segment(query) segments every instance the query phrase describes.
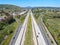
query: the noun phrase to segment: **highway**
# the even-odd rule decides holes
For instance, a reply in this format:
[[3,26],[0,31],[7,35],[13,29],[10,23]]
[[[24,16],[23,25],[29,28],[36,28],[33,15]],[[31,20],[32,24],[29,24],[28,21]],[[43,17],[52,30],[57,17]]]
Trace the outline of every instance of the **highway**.
[[21,45],[22,38],[24,31],[26,27],[27,21],[28,21],[29,13],[28,13],[24,22],[21,29],[17,39],[14,45]]
[[49,39],[45,40],[47,39],[43,36],[47,36],[42,34],[44,34],[43,30],[41,30],[41,27],[40,29],[36,22],[33,16],[33,13],[31,11],[31,16],[33,25],[35,32],[36,37],[37,45],[51,45],[50,42],[45,42]]
[[28,11],[25,11],[19,14],[20,15],[21,15],[27,12]]
[[34,45],[38,45],[38,41],[37,40],[35,31],[33,23],[33,22],[32,20],[32,25],[33,37]]
[[26,10],[27,11],[19,12],[17,15],[14,11],[13,16],[19,15],[22,15],[28,11]]
[[[17,19],[16,20],[18,24],[18,26],[10,42],[9,45],[15,45],[15,43],[16,43],[18,38],[21,33],[22,36],[21,32],[23,31],[20,31],[24,29],[26,22],[27,24],[28,13],[27,14],[27,15],[25,19],[24,23],[21,28],[20,21],[21,20]],[[23,12],[22,11],[22,13],[23,13]],[[22,38],[22,37],[21,36],[21,38]],[[22,28],[23,28],[23,29],[22,29]]]
[[47,38],[43,30],[45,30],[41,28],[43,27],[39,27],[36,22],[34,18],[33,14],[31,10],[29,10],[26,17],[24,22],[21,28],[20,27],[20,23],[18,19],[18,24],[19,24],[17,29],[14,35],[14,36],[11,41],[9,45],[23,45],[24,41],[23,43],[25,36],[24,38],[25,34],[24,34],[26,27],[26,23],[27,25],[29,15],[31,15],[32,22],[32,26],[33,34],[34,45],[51,45],[49,40]]

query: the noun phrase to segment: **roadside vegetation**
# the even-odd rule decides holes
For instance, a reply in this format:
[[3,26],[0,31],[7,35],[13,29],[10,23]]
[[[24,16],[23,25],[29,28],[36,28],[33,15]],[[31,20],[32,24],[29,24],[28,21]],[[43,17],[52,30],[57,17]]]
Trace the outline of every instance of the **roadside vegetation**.
[[13,16],[8,13],[6,13],[3,11],[0,12],[0,13],[3,17],[3,13],[5,16],[4,18],[6,18],[2,20],[0,19],[1,20],[0,23],[0,44],[4,45],[8,45],[8,44],[10,41],[12,37],[14,32],[15,32],[15,28],[16,29],[18,24],[17,23],[15,20],[14,18],[13,20]]
[[48,29],[52,35],[58,45],[60,45],[60,10],[55,11],[57,10],[50,12],[46,13],[43,17],[43,20]]
[[26,33],[25,34],[25,38],[24,45],[34,45],[32,32],[32,26],[31,21],[31,17],[29,15],[27,26]]
[[32,11],[35,19],[38,25],[40,25],[41,13],[43,12],[42,9],[40,11],[39,8],[33,8]]
[[[60,45],[60,9],[59,8],[35,8],[35,9],[33,9],[33,12],[35,14],[34,16],[35,16],[35,18],[38,24],[40,24],[40,20],[42,17],[43,21],[48,29],[49,31],[51,33],[57,44]],[[37,13],[38,13],[38,14]],[[36,16],[37,15],[37,16]],[[39,15],[39,16],[38,15]],[[36,18],[37,17],[37,18]],[[52,42],[53,43],[53,42]]]
[[[15,22],[15,18],[14,20],[13,17],[8,14],[10,13],[6,14],[3,12],[5,15],[9,15],[4,18],[6,19],[1,20],[0,23],[0,44],[3,45],[8,45],[16,29],[18,25],[16,21]],[[2,15],[1,12],[0,14]]]
[[[5,22],[0,22],[0,44],[4,45],[8,45],[12,37],[13,36],[16,29],[18,25],[18,24],[15,20],[11,21],[12,20]],[[22,16],[21,16],[18,18],[16,19],[19,20],[20,24],[22,25],[25,19],[26,15],[26,14]],[[11,22],[11,23],[8,22],[12,21]]]
[[0,43],[3,45],[8,45],[16,29],[18,25],[17,22],[13,22],[13,23],[5,27],[5,29],[1,30],[0,33]]
[[32,9],[33,14],[36,20],[39,18],[40,14],[40,13],[39,9]]
[[18,21],[19,19],[20,25],[22,25],[26,17],[27,13],[21,15],[19,15],[15,17]]
[[[25,11],[21,9],[23,8],[17,7],[19,6],[4,4],[6,5],[2,4],[0,6],[0,45],[8,45],[11,39],[14,34],[14,31],[15,33],[17,26],[18,28],[18,24],[16,20],[15,19],[14,17],[13,19],[13,13],[16,12],[20,12]],[[20,16],[20,20],[19,20],[21,23],[22,25],[25,18],[25,16]],[[2,18],[1,20],[1,17],[4,17],[4,19]]]

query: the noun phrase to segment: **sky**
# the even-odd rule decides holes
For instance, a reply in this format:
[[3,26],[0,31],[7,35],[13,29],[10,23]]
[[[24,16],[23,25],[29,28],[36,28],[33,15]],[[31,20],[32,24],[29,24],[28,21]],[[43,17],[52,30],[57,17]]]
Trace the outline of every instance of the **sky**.
[[22,7],[27,7],[31,6],[32,7],[60,7],[60,0],[0,0],[0,4],[9,4],[16,5]]

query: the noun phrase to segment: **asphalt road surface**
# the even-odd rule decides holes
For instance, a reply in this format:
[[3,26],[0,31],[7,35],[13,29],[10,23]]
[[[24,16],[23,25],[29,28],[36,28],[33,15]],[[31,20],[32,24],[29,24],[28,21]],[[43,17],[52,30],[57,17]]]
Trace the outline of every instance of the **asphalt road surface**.
[[14,45],[21,45],[22,38],[24,31],[26,27],[26,24],[28,20],[29,14],[28,12],[28,15],[27,15],[25,20],[23,24],[19,34],[17,39]]
[[33,13],[31,11],[31,16],[34,28],[36,36],[37,45],[51,45],[49,41],[49,43],[47,42],[45,41],[47,41],[45,37],[43,37],[47,35],[45,35],[43,36],[44,33],[42,29],[41,31],[41,27],[40,29],[36,22],[33,16]]
[[28,19],[29,15],[31,15],[32,23],[33,27],[32,28],[33,32],[33,36],[35,37],[33,37],[35,40],[34,39],[35,45],[51,45],[47,38],[46,39],[46,35],[44,35],[44,32],[42,28],[40,26],[40,29],[36,22],[33,16],[33,14],[31,10],[29,10],[26,17],[21,29],[20,28],[20,23],[19,25],[20,22],[18,20],[18,24],[19,24],[15,34],[10,44],[11,45],[21,45],[23,36],[24,34],[24,30],[25,30]]
[[23,30],[25,27],[26,21],[27,23],[28,14],[27,12],[27,15],[23,24],[21,28],[20,22],[21,21],[17,19],[18,26],[14,34],[14,35],[11,40],[9,44],[10,45],[18,45],[21,41],[22,36],[23,34]]

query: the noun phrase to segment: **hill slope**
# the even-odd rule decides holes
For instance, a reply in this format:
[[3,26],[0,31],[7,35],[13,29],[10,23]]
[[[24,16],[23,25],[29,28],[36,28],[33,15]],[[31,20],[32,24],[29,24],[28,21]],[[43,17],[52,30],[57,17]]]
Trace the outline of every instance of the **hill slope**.
[[0,10],[2,10],[13,11],[11,12],[15,11],[13,12],[17,11],[20,11],[24,8],[22,8],[18,6],[7,4],[0,4]]

